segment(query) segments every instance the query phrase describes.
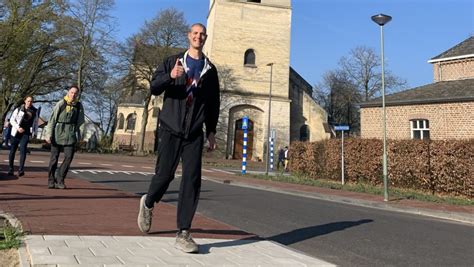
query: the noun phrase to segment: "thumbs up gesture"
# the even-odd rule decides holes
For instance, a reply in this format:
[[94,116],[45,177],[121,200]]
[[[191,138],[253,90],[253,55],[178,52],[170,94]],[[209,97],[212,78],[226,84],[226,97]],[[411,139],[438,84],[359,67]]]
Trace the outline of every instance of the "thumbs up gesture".
[[184,73],[184,68],[179,60],[177,57],[175,65],[172,70],[170,75],[171,77],[171,78],[175,79],[182,76]]

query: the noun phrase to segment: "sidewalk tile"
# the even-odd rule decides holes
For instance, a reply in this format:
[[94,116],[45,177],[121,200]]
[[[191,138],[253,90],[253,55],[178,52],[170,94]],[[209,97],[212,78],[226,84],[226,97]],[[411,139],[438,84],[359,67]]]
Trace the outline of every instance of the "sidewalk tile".
[[83,265],[86,264],[86,265],[91,264],[123,264],[117,257],[109,256],[78,256],[76,257],[78,262]]
[[56,256],[65,255],[73,255],[78,256],[76,255],[85,256],[94,256],[91,251],[91,250],[86,247],[75,248],[71,248],[67,247],[68,248],[60,247],[50,247],[50,248],[52,255],[58,255]]
[[36,255],[30,259],[32,259],[32,265],[34,266],[45,265],[68,264],[73,265],[78,263],[75,257],[71,255],[65,256],[42,255],[41,255]]
[[126,248],[125,247],[121,248],[113,247],[115,248],[107,247],[102,248],[98,247],[90,248],[91,252],[92,251],[93,256],[99,256],[97,257],[104,256],[120,256],[118,255],[125,256],[133,256],[133,254]]

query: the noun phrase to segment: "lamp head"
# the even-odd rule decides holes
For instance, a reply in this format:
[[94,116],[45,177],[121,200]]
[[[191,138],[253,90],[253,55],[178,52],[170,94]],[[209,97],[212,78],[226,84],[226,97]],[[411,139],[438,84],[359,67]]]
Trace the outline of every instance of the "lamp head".
[[380,26],[384,26],[386,24],[390,21],[391,21],[392,17],[388,15],[383,14],[379,14],[371,17],[372,20]]

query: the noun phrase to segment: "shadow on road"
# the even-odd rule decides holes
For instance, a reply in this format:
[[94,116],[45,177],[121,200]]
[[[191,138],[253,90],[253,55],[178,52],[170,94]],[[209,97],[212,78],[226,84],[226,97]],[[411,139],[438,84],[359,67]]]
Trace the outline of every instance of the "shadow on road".
[[325,235],[334,232],[338,231],[342,231],[349,228],[363,224],[374,222],[370,219],[362,219],[364,220],[352,221],[344,221],[331,223],[303,228],[295,230],[270,237],[266,238],[284,245],[289,245],[315,237]]
[[[338,231],[342,231],[346,229],[363,224],[373,222],[373,219],[362,219],[364,220],[352,221],[346,221],[331,223],[315,226],[307,227],[299,229],[266,238],[268,240],[276,242],[285,245],[289,245],[319,236],[325,235],[334,232]],[[212,247],[229,247],[243,245],[255,242],[263,241],[264,239],[257,236],[252,236],[241,239],[229,241],[225,241],[207,244],[200,245],[199,250],[201,254],[205,254],[209,253]],[[209,230],[204,230],[205,233],[209,232]]]

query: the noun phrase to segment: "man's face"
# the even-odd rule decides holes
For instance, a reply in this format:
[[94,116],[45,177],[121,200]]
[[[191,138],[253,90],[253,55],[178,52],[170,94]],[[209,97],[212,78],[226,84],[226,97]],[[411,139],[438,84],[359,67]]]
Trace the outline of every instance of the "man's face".
[[27,97],[24,102],[25,103],[25,107],[28,108],[30,108],[32,106],[33,100],[31,97]]
[[69,89],[68,94],[68,98],[72,101],[76,100],[76,99],[78,95],[78,89],[74,87],[73,87]]
[[205,43],[207,36],[205,29],[198,25],[196,25],[192,27],[190,32],[188,32],[188,39],[191,47],[195,49],[202,50],[203,47]]

